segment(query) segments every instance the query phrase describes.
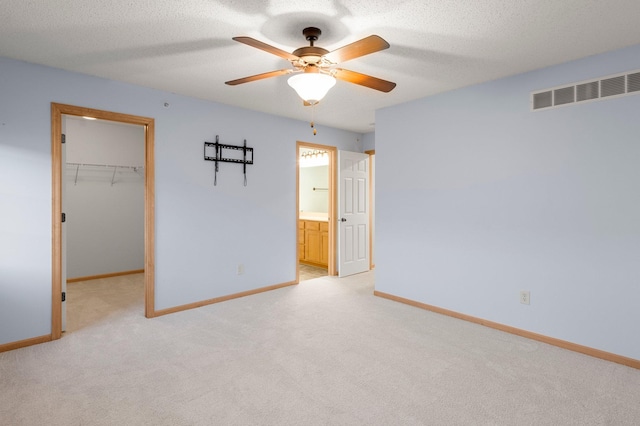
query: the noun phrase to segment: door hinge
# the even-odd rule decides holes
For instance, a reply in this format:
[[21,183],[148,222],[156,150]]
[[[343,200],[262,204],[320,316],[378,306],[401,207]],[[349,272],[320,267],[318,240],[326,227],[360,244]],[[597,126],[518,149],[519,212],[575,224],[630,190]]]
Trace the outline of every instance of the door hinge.
[[66,222],[66,213],[62,213],[61,217],[61,221],[62,223]]
[[61,298],[62,302],[65,302],[66,300],[66,292],[62,292],[62,296]]
[[61,134],[61,142],[62,144],[66,143],[66,136],[65,134]]

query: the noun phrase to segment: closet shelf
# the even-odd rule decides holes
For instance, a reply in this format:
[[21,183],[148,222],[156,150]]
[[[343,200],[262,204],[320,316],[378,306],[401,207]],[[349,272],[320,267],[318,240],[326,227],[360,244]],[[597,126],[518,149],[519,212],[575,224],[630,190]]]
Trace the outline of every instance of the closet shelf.
[[139,177],[144,177],[144,166],[136,166],[108,164],[82,163],[66,162],[66,167],[75,167],[75,172],[74,185],[77,185],[78,177],[79,172],[81,168],[104,170],[108,170],[113,169],[113,173],[111,179],[111,187],[115,182],[115,178],[116,172],[121,171],[130,171],[136,173]]

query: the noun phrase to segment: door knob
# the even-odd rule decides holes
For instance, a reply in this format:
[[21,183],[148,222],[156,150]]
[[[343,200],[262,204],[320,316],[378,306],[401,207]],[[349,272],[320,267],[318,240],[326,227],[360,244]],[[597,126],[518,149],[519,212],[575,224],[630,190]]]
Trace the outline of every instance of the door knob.
[[341,218],[341,222],[345,222],[348,220],[345,218]]

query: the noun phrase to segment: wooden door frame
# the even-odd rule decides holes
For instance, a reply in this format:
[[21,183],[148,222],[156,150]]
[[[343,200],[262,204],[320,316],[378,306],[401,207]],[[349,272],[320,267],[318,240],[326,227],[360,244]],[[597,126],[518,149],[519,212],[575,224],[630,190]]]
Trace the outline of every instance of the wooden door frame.
[[62,305],[61,301],[62,285],[62,226],[61,222],[62,208],[62,181],[63,177],[62,152],[62,115],[87,116],[110,121],[144,126],[145,161],[144,230],[144,249],[145,317],[150,318],[155,316],[154,292],[155,250],[155,190],[154,131],[154,119],[150,118],[81,107],[55,103],[51,103],[52,179],[52,313],[51,340],[59,339],[62,334]]
[[373,174],[374,172],[372,164],[372,157],[375,156],[375,149],[373,150],[366,150],[364,153],[369,155],[369,237],[370,269],[374,269],[375,265],[373,257],[373,245],[374,247],[373,234],[374,224],[373,217],[374,201]]
[[329,157],[329,167],[328,165],[329,181],[328,195],[329,239],[328,275],[333,276],[337,275],[336,249],[337,239],[337,220],[338,214],[336,210],[337,206],[337,194],[336,187],[337,175],[336,170],[337,152],[337,148],[333,146],[324,145],[298,141],[296,145],[296,220],[295,228],[296,230],[295,248],[296,258],[296,282],[299,282],[299,252],[298,248],[299,240],[299,230],[298,223],[299,219],[300,187],[300,149],[305,148],[328,151]]

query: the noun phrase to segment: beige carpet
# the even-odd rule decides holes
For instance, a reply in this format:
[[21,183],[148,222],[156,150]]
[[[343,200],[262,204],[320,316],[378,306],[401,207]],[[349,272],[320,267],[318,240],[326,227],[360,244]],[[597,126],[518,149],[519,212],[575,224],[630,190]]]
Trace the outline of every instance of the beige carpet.
[[134,312],[138,310],[143,313],[144,293],[144,274],[131,275],[71,283],[67,283],[67,324],[66,333],[70,333],[102,321],[117,320],[119,316],[124,315],[129,311]]
[[[319,278],[294,286],[150,320],[143,318],[141,282],[87,282],[82,295],[70,285],[70,330],[61,340],[0,354],[0,425],[636,425],[640,424],[640,371],[372,296],[373,272],[341,279],[332,277]],[[127,286],[139,298],[121,305],[123,288]],[[101,294],[96,285],[117,289],[116,297]]]

